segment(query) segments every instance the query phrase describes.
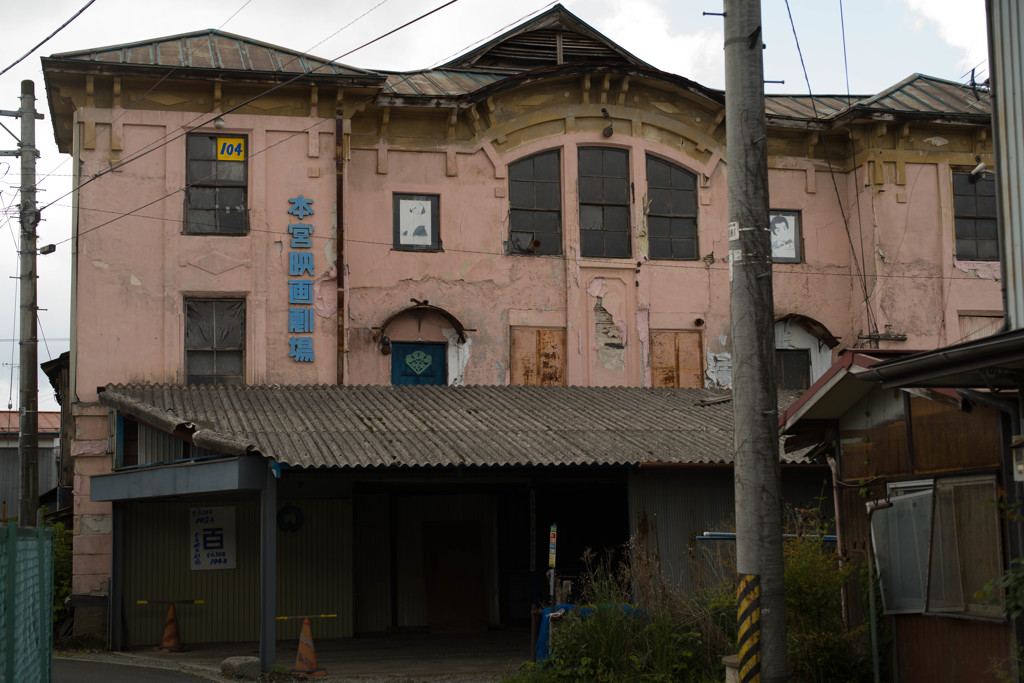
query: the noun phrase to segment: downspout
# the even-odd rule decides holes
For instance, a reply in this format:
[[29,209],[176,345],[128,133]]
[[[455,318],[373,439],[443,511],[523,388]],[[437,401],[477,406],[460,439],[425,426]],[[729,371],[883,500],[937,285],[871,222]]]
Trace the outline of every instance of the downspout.
[[344,119],[343,108],[343,89],[339,88],[337,96],[336,121],[336,157],[335,161],[336,173],[335,229],[336,251],[337,293],[337,369],[336,384],[340,386],[344,385],[344,370],[346,343],[346,287],[346,268],[344,248],[344,181],[345,175],[346,129],[350,129],[350,122]]

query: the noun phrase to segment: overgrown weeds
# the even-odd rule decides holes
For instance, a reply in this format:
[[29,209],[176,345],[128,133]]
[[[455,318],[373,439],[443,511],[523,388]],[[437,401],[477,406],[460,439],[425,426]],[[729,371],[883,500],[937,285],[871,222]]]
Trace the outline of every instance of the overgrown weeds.
[[[506,680],[518,683],[557,681],[674,681],[699,683],[724,680],[723,656],[736,653],[736,594],[734,564],[728,561],[710,569],[719,577],[692,595],[683,594],[668,582],[655,553],[650,551],[646,539],[635,537],[627,544],[624,560],[614,566],[610,559],[600,560],[588,552],[584,559],[587,568],[580,603],[587,606],[553,624],[551,657],[537,664],[528,664]],[[798,683],[871,680],[871,664],[866,652],[867,624],[849,629],[844,618],[843,590],[848,581],[857,579],[858,566],[842,563],[824,541],[825,525],[817,522],[803,526],[784,545],[787,619],[787,657],[792,680]]]

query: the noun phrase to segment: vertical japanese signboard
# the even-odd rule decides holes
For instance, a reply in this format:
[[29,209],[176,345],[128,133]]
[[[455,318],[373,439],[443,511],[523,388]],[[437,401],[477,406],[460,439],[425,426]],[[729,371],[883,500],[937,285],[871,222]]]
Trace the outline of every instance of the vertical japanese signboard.
[[556,565],[556,556],[557,534],[557,524],[553,524],[550,526],[549,541],[549,551],[548,566],[553,569]]
[[236,565],[235,536],[235,507],[191,507],[190,512],[190,565],[192,570],[225,569],[234,569]]
[[[314,318],[313,295],[314,254],[312,250],[312,236],[315,228],[312,223],[289,223],[288,231],[291,236],[289,245],[292,250],[288,253],[289,263],[288,295],[289,311],[288,320],[289,342],[289,357],[296,362],[311,362],[315,361],[312,335]],[[297,217],[301,221],[314,214],[312,207],[313,199],[306,198],[301,193],[298,197],[289,199],[290,207],[287,214]]]

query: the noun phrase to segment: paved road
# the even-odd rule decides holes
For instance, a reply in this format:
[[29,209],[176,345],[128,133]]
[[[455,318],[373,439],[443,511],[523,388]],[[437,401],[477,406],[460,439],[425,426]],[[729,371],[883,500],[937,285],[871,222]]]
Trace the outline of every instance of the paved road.
[[53,663],[53,683],[197,683],[206,679],[174,670],[143,667],[100,661],[86,661],[54,658]]

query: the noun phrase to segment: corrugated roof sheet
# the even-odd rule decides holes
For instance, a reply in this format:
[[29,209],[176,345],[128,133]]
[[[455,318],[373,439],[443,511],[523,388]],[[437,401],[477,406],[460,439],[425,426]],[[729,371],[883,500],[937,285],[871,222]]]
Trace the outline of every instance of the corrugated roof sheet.
[[246,72],[277,73],[292,75],[312,72],[318,75],[373,76],[377,74],[266,43],[213,29],[159,38],[151,40],[52,55],[50,59],[57,59],[104,63]]
[[[60,431],[60,412],[50,411],[40,411],[37,415],[37,428],[39,433],[52,434],[58,434]],[[20,417],[18,411],[9,410],[7,411],[0,411],[0,433],[11,434],[17,435],[20,430]]]
[[989,116],[991,112],[991,96],[988,90],[979,86],[972,86],[919,74],[915,74],[876,95],[766,95],[766,113],[771,117],[810,120],[815,119],[815,108],[819,118],[823,120],[833,119],[853,109],[909,114],[929,114],[954,116],[967,114]]
[[[329,467],[354,468],[456,466],[634,465],[644,463],[731,463],[733,449],[731,392],[719,390],[627,388],[619,387],[538,387],[252,386],[108,385],[100,395],[100,402],[167,431],[183,426],[197,430],[193,436],[197,444],[219,445],[224,453],[256,452],[284,464],[306,468]],[[782,407],[795,400],[795,394],[782,395]],[[790,455],[784,461],[803,462]]]

